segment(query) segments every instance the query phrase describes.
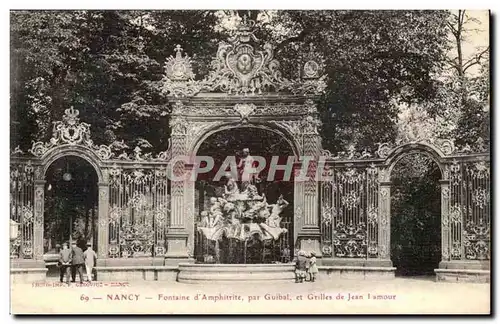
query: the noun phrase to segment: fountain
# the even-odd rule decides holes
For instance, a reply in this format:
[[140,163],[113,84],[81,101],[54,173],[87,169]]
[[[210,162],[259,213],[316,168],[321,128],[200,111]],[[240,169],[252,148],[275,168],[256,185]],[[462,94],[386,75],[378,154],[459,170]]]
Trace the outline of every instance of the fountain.
[[[243,253],[245,256],[247,249],[247,245],[250,241],[269,242],[277,241],[281,235],[287,232],[287,228],[281,228],[281,219],[280,215],[283,209],[287,207],[289,203],[280,196],[277,202],[273,204],[268,203],[265,195],[259,195],[257,188],[253,183],[243,183],[245,190],[241,193],[237,184],[230,173],[226,174],[227,183],[222,197],[211,197],[209,209],[201,212],[201,220],[197,227],[198,231],[206,241],[214,243],[215,247],[216,262],[220,253],[219,245],[224,240],[232,241],[236,245],[242,245]],[[232,251],[231,255],[238,251]],[[247,263],[245,257],[243,263]]]
[[192,283],[258,281],[289,281],[294,279],[294,266],[290,263],[281,263],[277,261],[270,263],[264,263],[264,258],[253,258],[260,263],[247,262],[247,253],[252,252],[258,254],[265,255],[266,246],[272,246],[289,230],[281,227],[281,213],[289,204],[281,194],[274,204],[268,203],[266,196],[259,193],[255,183],[259,180],[258,175],[252,174],[248,177],[244,177],[241,186],[245,190],[241,191],[232,173],[226,173],[227,182],[224,186],[224,193],[219,197],[209,197],[209,207],[199,213],[201,218],[196,227],[199,235],[206,244],[210,245],[209,253],[204,253],[202,263],[179,265],[178,281]]

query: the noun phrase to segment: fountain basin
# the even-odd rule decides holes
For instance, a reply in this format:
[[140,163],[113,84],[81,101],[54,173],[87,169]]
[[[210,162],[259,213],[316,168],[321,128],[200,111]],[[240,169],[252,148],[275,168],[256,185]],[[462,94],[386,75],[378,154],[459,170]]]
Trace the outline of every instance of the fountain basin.
[[290,282],[295,279],[294,270],[295,268],[293,264],[203,264],[181,263],[179,266],[177,281],[185,283],[199,283],[203,284],[212,283],[241,283],[264,282]]

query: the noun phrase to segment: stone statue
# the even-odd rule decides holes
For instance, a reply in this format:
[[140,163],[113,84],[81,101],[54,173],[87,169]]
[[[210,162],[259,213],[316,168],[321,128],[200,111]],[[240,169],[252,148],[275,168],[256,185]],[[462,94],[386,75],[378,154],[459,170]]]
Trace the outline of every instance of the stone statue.
[[266,224],[271,227],[280,227],[281,219],[281,217],[279,216],[282,212],[284,208],[285,208],[290,204],[285,200],[284,200],[282,195],[281,194],[276,204],[269,205],[267,206],[271,208],[271,214],[266,220]]
[[241,174],[242,188],[244,191],[249,184],[255,184],[255,182],[259,180],[254,164],[255,162],[254,158],[250,154],[249,148],[243,148],[243,158],[239,160],[238,168]]
[[237,217],[237,211],[234,204],[230,202],[229,202],[224,205],[224,212],[229,216],[230,224],[233,225],[237,225],[241,223]]
[[209,221],[209,213],[207,211],[203,211],[200,213],[201,217],[200,227],[209,227],[210,222]]
[[261,201],[257,201],[249,202],[249,206],[252,206],[244,213],[244,217],[253,219],[254,218],[260,217],[262,212],[266,210],[268,206],[265,196],[262,196],[263,200]]
[[229,224],[228,229],[226,233],[228,238],[233,238],[238,239],[243,241],[245,238],[243,228],[241,225],[241,223],[238,215],[238,211],[236,207],[233,203],[229,202],[224,205],[224,211],[229,217]]
[[227,182],[225,186],[224,187],[224,196],[228,201],[235,200],[239,194],[239,189],[236,182],[231,173],[226,173]]
[[211,205],[210,209],[209,218],[209,226],[207,227],[214,227],[218,225],[221,225],[223,219],[222,206],[221,204],[216,197],[211,197],[210,200]]
[[281,235],[288,230],[280,227],[281,217],[279,216],[283,210],[289,203],[280,196],[276,204],[268,204],[265,195],[259,195],[257,188],[254,184],[248,183],[247,187],[244,191],[240,193],[238,186],[231,174],[227,172],[226,176],[227,180],[224,190],[223,198],[211,197],[208,210],[202,211],[200,225],[198,229],[208,240],[215,241],[217,246],[219,240],[225,237],[245,242],[249,240],[253,237],[257,237],[261,240],[278,240]]
[[243,199],[258,200],[260,200],[264,198],[258,194],[258,191],[255,185],[251,184],[248,184],[245,190],[242,194]]

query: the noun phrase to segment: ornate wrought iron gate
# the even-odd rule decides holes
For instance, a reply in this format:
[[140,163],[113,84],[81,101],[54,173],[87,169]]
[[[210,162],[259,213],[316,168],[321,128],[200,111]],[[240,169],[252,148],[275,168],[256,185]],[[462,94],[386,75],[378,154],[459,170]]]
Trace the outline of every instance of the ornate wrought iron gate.
[[10,228],[11,233],[10,244],[10,252],[11,258],[22,258],[29,259],[33,258],[33,253],[34,215],[34,166],[30,163],[23,164],[11,164],[10,173]]
[[320,185],[321,204],[320,208],[322,235],[322,251],[323,257],[347,258],[377,258],[379,254],[378,233],[378,203],[379,193],[378,170],[373,166],[368,167],[340,166],[331,164],[324,180]]
[[166,251],[166,242],[165,238],[166,230],[170,220],[170,206],[169,185],[166,168],[142,169],[138,168],[124,169],[114,166],[109,173],[109,183],[110,187],[109,202],[109,258],[143,257],[164,256]]
[[465,151],[458,151],[449,141],[431,143],[422,141],[417,143],[404,144],[390,149],[387,144],[382,144],[374,157],[369,152],[357,153],[353,150],[347,155],[333,156],[328,152],[324,153],[327,168],[320,184],[321,248],[323,258],[370,259],[390,260],[390,211],[391,186],[390,179],[392,168],[404,155],[416,153],[426,154],[438,163],[442,173],[441,188],[441,210],[442,262],[457,261],[490,260],[490,173],[489,156],[484,145],[478,144],[476,150],[482,153],[472,153],[468,147]]

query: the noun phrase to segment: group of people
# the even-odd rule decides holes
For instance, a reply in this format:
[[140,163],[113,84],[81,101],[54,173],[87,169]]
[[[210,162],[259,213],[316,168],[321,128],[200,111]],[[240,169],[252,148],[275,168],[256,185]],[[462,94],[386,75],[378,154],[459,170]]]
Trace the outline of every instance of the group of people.
[[71,282],[75,282],[76,278],[76,272],[79,275],[80,283],[83,283],[83,272],[85,267],[88,282],[92,281],[92,275],[95,265],[96,267],[97,256],[95,252],[92,248],[91,244],[87,244],[85,251],[74,242],[73,241],[70,249],[68,242],[65,242],[62,249],[59,254],[59,259],[58,264],[60,271],[60,280],[61,284],[66,274],[66,283],[70,286],[70,275],[71,277]]
[[318,271],[316,256],[314,252],[310,252],[308,253],[302,250],[297,253],[295,260],[295,283],[301,283],[307,281],[314,282],[316,278]]

